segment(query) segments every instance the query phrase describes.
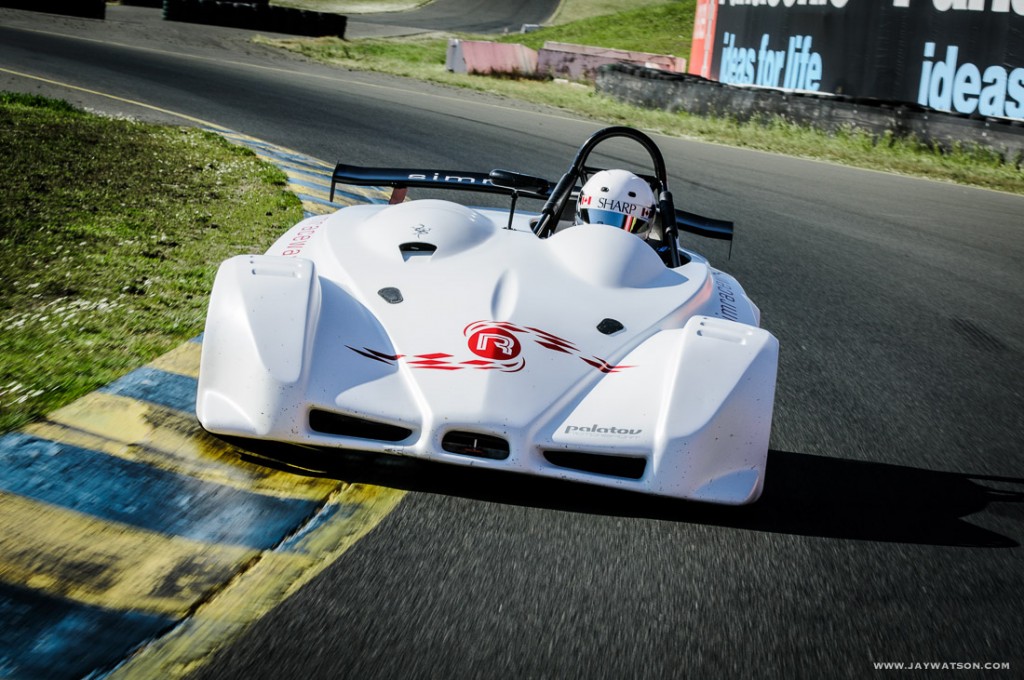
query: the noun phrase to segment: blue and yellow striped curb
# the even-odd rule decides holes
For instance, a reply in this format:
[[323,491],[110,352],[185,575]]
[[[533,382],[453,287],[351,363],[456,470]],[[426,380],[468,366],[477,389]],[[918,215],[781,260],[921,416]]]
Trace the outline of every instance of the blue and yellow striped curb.
[[381,188],[348,186],[336,189],[334,202],[330,202],[330,186],[334,165],[305,156],[297,152],[273,145],[254,138],[221,128],[208,128],[230,140],[253,150],[258,156],[275,165],[287,175],[289,189],[301,200],[306,216],[330,213],[342,207],[358,204],[372,203],[387,204],[389,195]]
[[[196,339],[36,422],[0,437],[0,678],[167,678],[184,676],[339,557],[397,506],[405,492],[266,468],[241,457],[238,450],[203,431],[194,417],[201,338]],[[333,204],[328,199],[333,166],[237,133],[215,130],[283,169],[308,215],[330,212],[349,204],[388,202],[382,190],[367,188],[337,193]]]

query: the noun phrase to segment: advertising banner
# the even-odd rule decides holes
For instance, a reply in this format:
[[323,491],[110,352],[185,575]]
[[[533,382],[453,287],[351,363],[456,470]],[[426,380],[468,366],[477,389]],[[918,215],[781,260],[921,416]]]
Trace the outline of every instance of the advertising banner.
[[826,93],[894,102],[911,102],[939,110],[1001,118],[1024,119],[1024,0],[699,0],[689,72],[730,84]]

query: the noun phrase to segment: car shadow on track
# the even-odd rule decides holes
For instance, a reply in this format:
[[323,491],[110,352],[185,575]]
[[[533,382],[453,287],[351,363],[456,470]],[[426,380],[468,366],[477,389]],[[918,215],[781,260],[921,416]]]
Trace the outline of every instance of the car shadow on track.
[[243,458],[304,474],[419,492],[441,494],[485,501],[574,512],[706,524],[766,532],[885,542],[995,548],[1020,547],[1018,541],[964,520],[990,507],[989,513],[1024,518],[1024,479],[939,472],[917,468],[773,450],[769,452],[764,493],[757,503],[740,507],[719,506],[652,496],[582,484],[404,458],[333,450],[324,453],[284,448],[273,443],[255,447],[249,442]]

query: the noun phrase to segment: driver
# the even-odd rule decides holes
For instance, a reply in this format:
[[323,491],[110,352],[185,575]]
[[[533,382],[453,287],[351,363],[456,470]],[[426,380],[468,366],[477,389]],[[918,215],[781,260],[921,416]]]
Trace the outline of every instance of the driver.
[[655,215],[656,203],[654,193],[647,182],[629,171],[616,169],[598,171],[583,186],[578,199],[574,224],[603,224],[623,229],[647,241]]
[[666,266],[673,266],[669,246],[657,238],[650,239],[657,206],[654,193],[647,181],[628,171],[619,169],[597,171],[582,187],[577,203],[574,225],[587,224],[603,224],[623,229],[638,236],[655,250]]

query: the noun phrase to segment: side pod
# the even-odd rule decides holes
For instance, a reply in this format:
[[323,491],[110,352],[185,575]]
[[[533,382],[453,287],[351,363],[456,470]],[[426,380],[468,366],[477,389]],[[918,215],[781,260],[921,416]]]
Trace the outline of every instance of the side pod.
[[269,435],[273,420],[280,420],[280,409],[287,407],[285,396],[289,386],[300,388],[320,309],[321,291],[314,264],[307,259],[248,255],[231,258],[220,265],[212,291],[203,342],[197,400],[197,417],[204,428],[214,433],[258,437]]
[[[648,457],[644,475],[636,482],[648,493],[733,505],[752,503],[762,492],[772,416],[778,357],[778,339],[762,329],[713,317],[700,316],[691,318],[682,329],[663,330],[653,335],[619,362],[623,370],[604,377],[584,399],[563,418],[554,422],[552,444],[572,450],[598,450],[612,442],[620,449],[631,447]],[[610,442],[606,435],[583,434],[573,423],[627,424],[631,436]]]

